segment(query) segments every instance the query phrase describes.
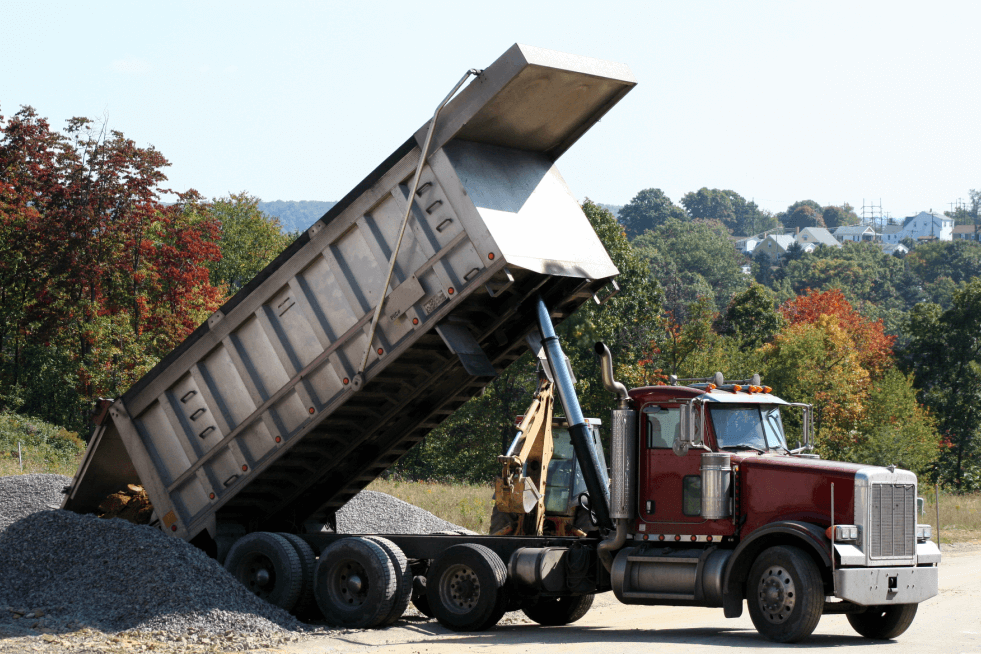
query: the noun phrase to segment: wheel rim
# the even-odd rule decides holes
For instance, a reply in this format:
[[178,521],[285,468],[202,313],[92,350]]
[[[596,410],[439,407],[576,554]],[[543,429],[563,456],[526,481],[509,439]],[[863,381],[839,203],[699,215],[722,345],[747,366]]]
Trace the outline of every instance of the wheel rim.
[[364,604],[370,589],[369,577],[362,565],[355,560],[346,560],[337,563],[331,571],[328,581],[328,591],[335,605],[356,608]]
[[240,581],[255,594],[261,598],[266,599],[271,596],[276,584],[275,568],[273,563],[267,556],[257,553],[244,559],[241,564],[239,576]]
[[461,564],[457,564],[448,568],[441,577],[439,591],[442,605],[454,613],[463,614],[470,612],[476,607],[480,596],[480,583],[477,575],[471,567]]
[[784,624],[792,613],[796,602],[796,589],[792,578],[786,569],[780,566],[771,566],[765,570],[759,581],[758,590],[758,600],[759,606],[765,618],[773,624]]

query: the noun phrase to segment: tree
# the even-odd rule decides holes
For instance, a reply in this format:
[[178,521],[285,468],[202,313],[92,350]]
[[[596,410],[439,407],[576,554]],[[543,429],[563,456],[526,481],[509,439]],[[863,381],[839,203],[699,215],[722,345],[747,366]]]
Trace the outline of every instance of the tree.
[[929,414],[917,401],[912,377],[904,375],[897,369],[891,368],[878,380],[871,384],[863,413],[856,427],[853,445],[837,454],[840,459],[866,464],[885,466],[892,465],[911,470],[920,475],[927,473],[935,462],[939,451],[939,440],[934,419]]
[[981,280],[973,280],[954,293],[952,307],[944,312],[938,304],[921,303],[912,310],[907,331],[911,339],[902,353],[901,360],[906,370],[912,373],[921,398],[936,417],[939,430],[946,446],[941,455],[938,473],[941,480],[953,483],[958,490],[964,491],[981,489],[981,465],[978,460],[981,453],[978,435],[981,430],[981,338]]
[[746,290],[733,296],[722,318],[716,324],[717,331],[723,335],[736,337],[744,348],[756,348],[770,341],[786,322],[784,317],[775,309],[775,299],[773,293],[760,284],[754,283]]
[[0,397],[23,399],[61,391],[50,386],[66,383],[67,368],[74,367],[74,389],[79,399],[70,415],[48,416],[74,428],[84,419],[83,400],[98,395],[118,396],[129,382],[188,334],[220,301],[222,294],[208,283],[206,263],[219,257],[216,223],[194,210],[200,200],[194,191],[178,195],[178,203],[165,207],[160,201],[168,161],[152,147],[141,148],[118,131],[101,129],[88,119],[72,118],[63,134],[55,131],[30,107],[25,107],[7,121],[0,118],[0,230],[4,235],[0,256]]
[[665,289],[665,303],[680,321],[685,308],[700,296],[710,294],[716,310],[724,310],[733,294],[747,287],[749,280],[740,270],[741,260],[724,228],[716,224],[701,222],[682,222],[671,220],[632,241],[637,254],[648,263],[650,272]]
[[686,220],[687,216],[683,210],[672,202],[660,189],[650,188],[641,191],[626,205],[619,211],[618,220],[623,226],[628,239],[632,239],[645,232],[659,226],[669,219]]
[[803,229],[809,227],[826,227],[822,215],[822,210],[814,208],[808,205],[802,205],[792,211],[788,212],[783,221],[784,226],[791,229]]
[[[788,401],[813,403],[815,407],[814,425],[820,451],[840,453],[862,413],[870,375],[860,364],[857,348],[847,329],[843,329],[837,316],[822,315],[813,321],[790,323],[767,345],[762,348],[764,359],[764,378],[780,397]],[[800,424],[798,414],[790,414],[786,420],[789,432],[799,434]]]
[[774,228],[777,224],[775,218],[768,213],[761,211],[755,202],[749,202],[735,191],[719,189],[709,189],[704,187],[698,191],[688,193],[682,198],[681,203],[692,218],[703,220],[714,220],[723,224],[730,233],[742,235],[753,235]]
[[215,200],[203,210],[221,226],[218,244],[222,258],[208,263],[209,277],[212,286],[228,285],[228,293],[232,294],[241,288],[288,246],[291,240],[283,231],[279,220],[268,216],[258,209],[258,199],[244,192]]
[[838,289],[827,291],[811,291],[781,305],[780,312],[790,325],[805,324],[815,324],[822,316],[835,316],[840,328],[847,332],[850,339],[858,349],[857,362],[874,376],[878,376],[888,367],[892,365],[892,346],[896,337],[884,334],[882,321],[870,321],[855,310]]
[[981,224],[981,190],[973,189],[969,191],[969,201],[967,205],[961,205],[957,207],[952,211],[944,212],[946,216],[954,218],[956,225],[974,225]]
[[860,219],[854,211],[853,207],[846,203],[840,206],[834,206],[832,205],[824,207],[822,211],[822,218],[825,225],[828,229],[835,229],[842,226],[855,225],[860,224]]
[[803,201],[798,201],[789,206],[787,210],[783,212],[779,212],[776,217],[780,223],[786,225],[788,217],[796,210],[802,207],[809,207],[818,215],[822,214],[823,210],[822,206],[813,200],[801,200]]

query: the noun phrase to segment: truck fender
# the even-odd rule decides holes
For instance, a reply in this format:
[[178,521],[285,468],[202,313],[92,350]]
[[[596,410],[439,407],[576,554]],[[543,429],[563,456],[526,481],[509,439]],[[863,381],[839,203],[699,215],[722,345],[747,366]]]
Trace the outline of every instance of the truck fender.
[[727,618],[739,617],[742,612],[742,601],[745,596],[745,582],[749,571],[758,554],[768,547],[779,544],[793,544],[809,552],[818,559],[825,570],[831,568],[830,542],[822,528],[813,524],[797,521],[781,521],[756,529],[738,545],[730,559],[726,571],[723,584],[723,607]]

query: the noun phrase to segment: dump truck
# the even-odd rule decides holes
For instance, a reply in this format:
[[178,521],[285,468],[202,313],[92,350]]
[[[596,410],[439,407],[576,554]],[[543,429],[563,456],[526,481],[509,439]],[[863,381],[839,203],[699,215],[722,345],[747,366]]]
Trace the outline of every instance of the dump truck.
[[[88,513],[126,485],[142,486],[153,507],[149,524],[202,548],[254,593],[301,616],[319,612],[335,626],[374,627],[393,623],[413,600],[450,629],[468,631],[492,628],[508,610],[522,610],[540,625],[567,625],[586,614],[596,593],[611,591],[622,603],[720,607],[726,617],[739,617],[745,604],[761,635],[788,643],[808,637],[824,613],[844,613],[858,632],[873,639],[897,637],[911,624],[918,603],[937,593],[940,555],[927,526],[916,524],[917,477],[901,469],[823,461],[810,454],[809,408],[792,406],[753,379],[738,383],[723,378],[628,390],[614,379],[610,351],[598,343],[604,386],[613,395],[609,476],[577,399],[571,370],[553,326],[586,302],[602,303],[615,289],[617,270],[554,163],[637,83],[625,65],[516,45],[484,70],[468,70],[430,119],[357,187],[103,413],[62,507]],[[576,501],[591,515],[587,535],[354,535],[337,533],[336,511],[531,347],[554,384],[585,490]],[[789,449],[780,412],[802,410],[804,449]]]

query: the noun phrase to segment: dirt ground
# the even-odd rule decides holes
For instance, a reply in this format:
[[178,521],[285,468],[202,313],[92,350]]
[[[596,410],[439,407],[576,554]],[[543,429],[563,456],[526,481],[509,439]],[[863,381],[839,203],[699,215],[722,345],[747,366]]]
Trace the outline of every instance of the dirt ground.
[[446,654],[461,652],[533,652],[543,645],[561,648],[562,653],[605,654],[626,651],[645,651],[655,646],[659,654],[718,651],[717,647],[749,651],[756,649],[828,651],[847,647],[850,654],[890,651],[915,651],[919,654],[981,652],[981,543],[945,545],[940,572],[940,595],[921,604],[916,618],[909,630],[890,645],[889,641],[871,641],[856,635],[844,615],[824,615],[814,634],[806,642],[784,646],[764,640],[757,633],[746,611],[740,619],[726,620],[719,609],[628,606],[618,603],[610,592],[597,597],[591,611],[577,623],[563,627],[544,628],[512,614],[511,624],[501,624],[487,632],[464,634],[447,631],[436,622],[408,616],[389,629],[343,633],[333,637],[307,640],[275,651],[281,654],[339,654],[343,653]]

